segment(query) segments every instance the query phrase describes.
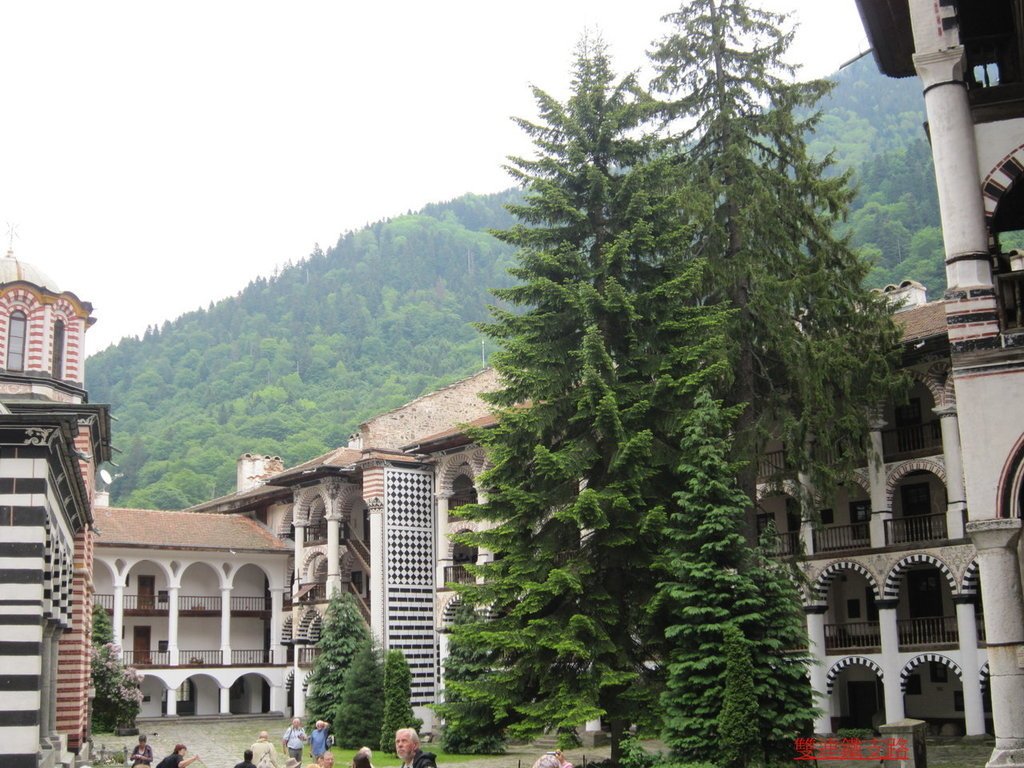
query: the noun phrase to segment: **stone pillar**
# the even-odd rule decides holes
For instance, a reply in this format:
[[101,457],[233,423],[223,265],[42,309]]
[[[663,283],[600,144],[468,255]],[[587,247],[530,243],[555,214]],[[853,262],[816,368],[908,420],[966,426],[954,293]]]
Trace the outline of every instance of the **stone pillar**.
[[450,496],[448,491],[444,490],[436,493],[436,559],[437,563],[436,580],[436,588],[443,589],[445,584],[444,575],[445,567],[451,565],[453,561],[448,555],[449,500]]
[[371,567],[370,590],[371,630],[377,642],[384,648],[386,635],[386,599],[385,566],[384,523],[385,503],[381,497],[374,497],[367,502],[370,520],[370,543]]
[[[285,664],[284,647],[281,641],[283,628],[283,597],[286,587],[274,587],[270,589],[271,601],[270,640],[271,664]],[[284,710],[271,706],[271,711],[282,711]]]
[[[328,537],[327,552],[327,570],[326,593],[329,598],[336,594],[340,594],[341,590],[340,559],[340,531],[341,521],[340,514],[333,508],[326,516]],[[332,500],[332,508],[334,503]]]
[[[287,704],[287,695],[285,686],[281,685],[271,685],[270,690],[270,699],[269,706],[271,712],[285,712]],[[271,734],[270,742],[275,743],[279,743],[279,739],[275,738],[276,734]]]
[[[124,589],[123,576],[120,581],[114,583],[112,626],[113,641],[120,649],[124,640]],[[96,610],[101,610],[98,606]]]
[[867,467],[871,505],[871,514],[869,530],[870,545],[873,549],[885,547],[885,527],[887,522],[892,519],[892,513],[888,506],[886,483],[886,466],[884,460],[884,448],[882,432],[887,422],[879,419],[871,422],[867,455]]
[[966,501],[961,446],[956,408],[953,404],[934,408],[933,412],[940,418],[940,422],[946,477],[947,510],[946,515],[948,539],[964,539],[964,514],[966,507]]
[[975,618],[974,596],[958,595],[953,598],[955,605],[960,651],[965,720],[965,731],[967,736],[985,735],[985,721],[980,681],[977,674],[979,667],[977,629]]
[[[483,565],[494,560],[493,552],[485,549],[478,549],[477,562],[478,565]],[[487,503],[488,497],[486,491],[477,485],[475,488],[477,495],[477,503],[483,505]]]
[[958,45],[937,50],[918,53],[913,56],[915,67],[924,87],[924,98],[935,171],[946,260],[947,285],[951,290],[967,287],[992,285],[988,254],[988,236],[982,196],[979,183],[980,178],[973,124],[963,72],[964,62],[964,47]]
[[827,672],[828,666],[826,652],[824,622],[827,605],[804,605],[809,641],[809,654],[812,660],[809,669],[811,687],[816,699],[815,704],[819,712],[814,724],[814,733],[819,734],[828,734],[832,732],[831,717],[831,697],[827,690]]
[[292,716],[302,718],[305,716],[305,692],[303,689],[303,684],[304,674],[298,664],[300,646],[296,646],[295,654],[293,686],[293,711]]
[[230,687],[223,687],[219,689],[219,713],[222,715],[230,714]]
[[178,599],[179,587],[176,585],[168,585],[169,604],[168,611],[168,646],[169,666],[177,666],[179,662],[178,631],[179,601]]
[[[920,720],[902,718],[898,721],[890,721],[880,726],[879,731],[883,740],[887,743],[893,744],[893,748],[886,750],[887,758],[882,761],[882,768],[926,768],[927,764],[926,753],[926,734],[927,722]],[[895,747],[900,743],[902,747]]]
[[304,551],[304,546],[306,522],[304,521],[294,523],[295,548],[294,552],[295,582],[296,588],[300,587],[303,583],[304,575],[303,571]]
[[799,532],[799,551],[793,554],[801,554],[811,555],[815,553],[814,540],[815,515],[812,506],[813,492],[809,475],[804,472],[797,472],[797,479],[800,495],[799,502],[801,521]]
[[876,600],[879,616],[879,624],[883,665],[883,680],[885,711],[885,722],[890,723],[903,720],[905,716],[903,692],[900,683],[900,670],[899,641],[897,621],[897,600]]
[[1024,598],[1021,585],[1021,574],[1017,551],[1022,523],[1020,518],[971,521],[967,525],[967,531],[977,551],[983,601],[995,737],[995,747],[989,761],[988,766],[1024,766],[1024,681]]
[[230,665],[231,661],[231,599],[232,587],[221,587],[221,625],[220,630],[221,640],[220,644],[222,660],[221,664],[225,666]]
[[177,714],[176,708],[177,700],[177,688],[167,688],[167,696],[166,715],[171,716],[176,716]]

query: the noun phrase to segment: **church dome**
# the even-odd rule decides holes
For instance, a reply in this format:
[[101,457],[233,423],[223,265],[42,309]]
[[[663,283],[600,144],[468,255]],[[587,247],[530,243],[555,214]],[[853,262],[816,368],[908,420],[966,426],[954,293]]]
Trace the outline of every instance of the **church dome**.
[[6,256],[0,260],[0,285],[20,280],[25,281],[42,288],[46,288],[55,293],[61,293],[55,281],[43,272],[32,265],[17,259],[9,249]]

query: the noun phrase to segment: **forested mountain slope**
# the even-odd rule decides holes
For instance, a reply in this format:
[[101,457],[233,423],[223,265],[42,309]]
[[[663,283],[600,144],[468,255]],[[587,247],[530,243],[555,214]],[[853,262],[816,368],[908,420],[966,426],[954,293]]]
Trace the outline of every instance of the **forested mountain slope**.
[[360,420],[407,401],[444,382],[465,376],[481,367],[481,340],[470,322],[485,319],[490,287],[508,284],[513,251],[485,232],[511,223],[503,205],[511,193],[481,197],[471,195],[344,235],[333,248],[316,253],[268,278],[258,277],[239,294],[148,331],[142,339],[126,339],[88,359],[87,383],[92,401],[111,403],[115,417],[114,442],[121,450],[112,491],[114,503],[151,508],[178,508],[231,491],[235,482],[234,459],[245,451],[272,453],[292,464],[343,444]]
[[[271,278],[258,277],[242,292],[102,351],[87,360],[87,383],[91,400],[113,405],[115,445],[122,450],[111,490],[115,504],[154,508],[179,508],[234,490],[236,457],[249,450],[280,455],[288,466],[343,444],[361,420],[477,370],[481,364],[481,339],[469,323],[485,318],[490,288],[509,284],[513,253],[486,232],[512,223],[503,206],[515,192],[486,196],[467,196],[343,235],[335,246],[285,267]],[[834,149],[838,166],[852,169],[859,191],[847,225],[854,244],[876,262],[871,284],[880,285],[910,277],[923,281],[935,297],[945,288],[931,158],[922,127],[924,118],[918,81],[894,81],[880,76],[869,58],[838,73],[836,90],[822,106],[824,114],[812,146],[822,155]]]

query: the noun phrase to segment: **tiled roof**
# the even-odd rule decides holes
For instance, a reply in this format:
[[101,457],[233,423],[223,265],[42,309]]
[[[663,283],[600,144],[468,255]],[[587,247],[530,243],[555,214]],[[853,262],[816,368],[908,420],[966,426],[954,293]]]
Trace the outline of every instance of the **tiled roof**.
[[911,341],[924,338],[942,335],[946,334],[945,302],[937,301],[900,311],[893,315],[893,319],[902,332],[903,341]]
[[155,548],[262,551],[291,551],[288,543],[274,536],[268,529],[249,518],[239,515],[223,515],[186,512],[101,507],[94,509],[94,522],[98,530],[96,540],[97,546],[112,545],[144,546]]
[[282,472],[268,478],[267,483],[272,485],[274,477],[281,475],[290,475],[297,471],[309,468],[315,468],[323,466],[342,467],[354,464],[363,457],[363,451],[345,447],[341,447],[297,465],[287,468]]

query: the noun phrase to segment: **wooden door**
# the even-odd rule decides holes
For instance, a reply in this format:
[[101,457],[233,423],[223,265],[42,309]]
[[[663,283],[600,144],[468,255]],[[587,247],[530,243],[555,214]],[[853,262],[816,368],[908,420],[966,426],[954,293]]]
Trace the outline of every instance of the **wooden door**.
[[155,607],[155,577],[140,575],[137,580],[138,592],[138,605],[139,609],[148,610],[153,610]]
[[135,626],[133,636],[133,658],[135,664],[151,664],[151,626]]

